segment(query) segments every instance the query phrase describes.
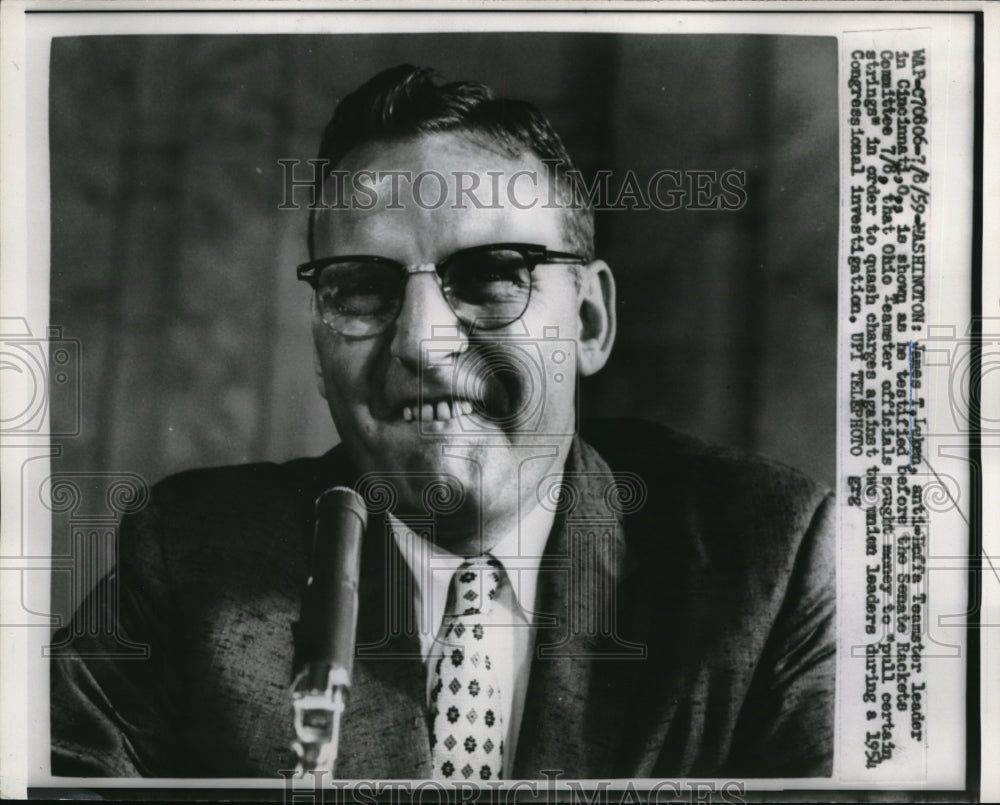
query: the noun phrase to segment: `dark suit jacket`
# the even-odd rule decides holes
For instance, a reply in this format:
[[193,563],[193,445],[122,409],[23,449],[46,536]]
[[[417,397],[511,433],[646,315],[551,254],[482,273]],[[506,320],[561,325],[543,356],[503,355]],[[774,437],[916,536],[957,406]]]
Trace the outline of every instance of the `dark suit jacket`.
[[[831,774],[834,671],[834,572],[831,498],[809,481],[783,465],[714,449],[645,422],[613,421],[575,441],[566,465],[567,484],[546,550],[536,604],[539,629],[515,763],[515,777],[539,778],[542,770],[561,770],[567,778],[751,776],[815,776]],[[339,447],[321,458],[188,472],[158,483],[150,507],[123,522],[118,569],[96,589],[65,638],[69,644],[52,663],[52,772],[69,776],[276,777],[290,766],[291,714],[288,689],[293,669],[293,625],[299,617],[312,525],[312,503],[322,489],[356,480]],[[363,549],[357,660],[340,745],[338,777],[370,779],[427,777],[430,757],[424,701],[425,675],[412,623],[412,603],[391,576],[408,572],[377,514],[370,522]],[[129,641],[150,646],[149,659],[109,659]],[[118,635],[94,619],[110,617]]]

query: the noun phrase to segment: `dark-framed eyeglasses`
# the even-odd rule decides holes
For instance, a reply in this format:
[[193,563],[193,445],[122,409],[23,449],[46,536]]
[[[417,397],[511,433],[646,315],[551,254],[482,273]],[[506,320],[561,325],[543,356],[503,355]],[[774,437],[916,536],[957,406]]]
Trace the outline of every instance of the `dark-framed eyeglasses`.
[[530,303],[533,271],[539,265],[555,264],[582,265],[585,259],[577,255],[549,249],[540,245],[520,243],[499,243],[471,247],[456,252],[437,263],[409,265],[375,255],[350,255],[321,258],[297,266],[297,278],[310,284],[316,292],[317,305],[323,322],[338,334],[357,337],[381,334],[394,322],[402,308],[407,280],[411,274],[436,272],[443,296],[458,319],[469,329],[490,330],[506,326],[520,319]]

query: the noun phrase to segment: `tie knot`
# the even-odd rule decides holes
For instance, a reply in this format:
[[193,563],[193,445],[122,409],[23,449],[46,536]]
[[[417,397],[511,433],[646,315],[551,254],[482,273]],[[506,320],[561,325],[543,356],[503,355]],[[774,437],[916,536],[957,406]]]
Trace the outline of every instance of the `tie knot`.
[[488,553],[481,556],[473,557],[463,562],[453,575],[449,592],[447,614],[454,616],[472,615],[489,612],[497,593],[501,578],[502,564]]

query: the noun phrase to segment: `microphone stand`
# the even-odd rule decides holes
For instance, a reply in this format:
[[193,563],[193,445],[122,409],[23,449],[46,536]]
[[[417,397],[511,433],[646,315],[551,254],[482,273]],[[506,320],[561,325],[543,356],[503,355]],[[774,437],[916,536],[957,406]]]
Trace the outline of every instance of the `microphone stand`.
[[343,669],[330,669],[325,686],[317,686],[309,669],[305,669],[297,676],[292,686],[292,700],[296,740],[291,744],[297,760],[294,779],[304,779],[307,774],[325,769],[333,780],[338,753],[341,719],[345,708],[347,684],[343,682]]

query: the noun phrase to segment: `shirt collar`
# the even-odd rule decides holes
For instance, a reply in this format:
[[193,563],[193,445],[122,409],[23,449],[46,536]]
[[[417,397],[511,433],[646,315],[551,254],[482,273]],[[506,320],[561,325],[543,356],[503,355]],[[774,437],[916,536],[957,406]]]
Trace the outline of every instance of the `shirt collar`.
[[[389,513],[388,521],[398,548],[415,580],[415,602],[421,642],[433,641],[445,612],[451,577],[466,558],[434,546],[426,536],[411,529]],[[539,504],[513,527],[496,545],[490,553],[503,564],[515,606],[519,607],[525,621],[532,623],[539,569],[555,516],[554,511]]]

